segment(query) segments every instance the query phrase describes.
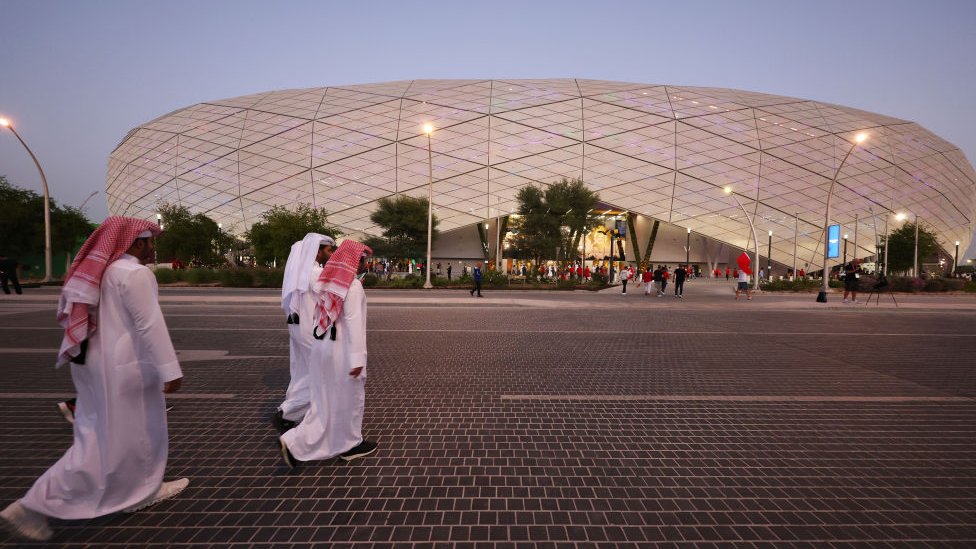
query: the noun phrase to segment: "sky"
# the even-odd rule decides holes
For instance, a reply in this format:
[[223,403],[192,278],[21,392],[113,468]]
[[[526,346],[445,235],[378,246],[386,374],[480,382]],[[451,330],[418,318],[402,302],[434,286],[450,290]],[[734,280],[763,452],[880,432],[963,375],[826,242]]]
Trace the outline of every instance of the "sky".
[[[53,200],[83,209],[97,223],[108,215],[104,191],[108,156],[130,129],[170,112],[201,102],[275,90],[419,79],[585,78],[656,84],[733,88],[839,104],[913,121],[958,146],[972,163],[976,158],[976,64],[976,0],[829,0],[599,1],[567,0],[416,1],[180,0],[0,0],[0,116],[9,118],[43,165]],[[41,193],[41,181],[30,158],[8,130],[0,131],[0,172],[11,184]],[[976,238],[963,257],[976,257]]]

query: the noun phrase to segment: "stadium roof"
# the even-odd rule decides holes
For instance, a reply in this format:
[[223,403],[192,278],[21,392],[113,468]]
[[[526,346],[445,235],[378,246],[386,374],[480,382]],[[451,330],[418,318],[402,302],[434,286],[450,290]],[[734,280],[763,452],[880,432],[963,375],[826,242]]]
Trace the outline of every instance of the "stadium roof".
[[[516,191],[527,185],[546,185],[564,178],[581,178],[606,204],[684,227],[735,246],[745,246],[750,229],[741,209],[723,189],[730,185],[763,236],[772,229],[774,250],[792,254],[795,216],[800,252],[819,253],[828,186],[837,172],[831,220],[853,233],[855,218],[861,235],[857,256],[874,254],[874,233],[883,233],[885,214],[915,215],[937,233],[948,250],[958,241],[968,248],[976,215],[976,172],[958,148],[915,123],[838,105],[738,90],[574,79],[539,80],[421,80],[275,91],[197,104],[173,112],[133,129],[110,155],[106,192],[111,213],[152,219],[162,203],[177,204],[220,221],[227,230],[243,234],[269,207],[306,203],[329,211],[329,221],[348,234],[380,234],[369,218],[377,199],[397,195],[428,196],[428,139],[421,126],[430,122],[434,206],[443,232],[514,211]],[[868,138],[856,147],[837,174],[842,161],[862,132]]]

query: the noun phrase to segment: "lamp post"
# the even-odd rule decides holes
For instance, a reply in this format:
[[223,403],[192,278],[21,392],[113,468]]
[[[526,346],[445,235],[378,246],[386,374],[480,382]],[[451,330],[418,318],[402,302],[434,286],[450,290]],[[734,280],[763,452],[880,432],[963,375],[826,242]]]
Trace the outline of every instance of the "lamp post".
[[[759,255],[758,240],[755,228],[752,219],[737,198],[733,190],[729,185],[723,189],[726,194],[730,195],[743,212],[747,220],[752,231],[752,233],[755,255],[755,261],[752,263],[755,268],[758,268]],[[753,271],[753,286],[757,291],[759,288],[759,282],[757,272]]]
[[423,288],[428,289],[433,288],[430,278],[431,248],[432,228],[432,163],[431,140],[431,135],[434,129],[431,124],[427,123],[423,125],[423,132],[427,135],[428,147],[429,174],[428,187],[428,214],[427,237],[426,278]]
[[687,227],[686,253],[686,269],[690,264],[690,239],[691,229]]
[[951,274],[954,275],[956,274],[956,267],[957,269],[959,251],[960,241],[955,241],[955,251],[952,268]]
[[771,271],[771,254],[772,252],[771,243],[773,232],[774,231],[770,230],[768,232],[767,262],[767,266],[766,275],[770,281],[772,280]]
[[797,263],[798,229],[798,212],[795,212],[794,242],[793,265],[793,278],[795,281],[797,274]]
[[914,219],[914,247],[913,266],[912,277],[919,277],[918,266],[918,216],[919,215],[915,214]]
[[49,282],[53,279],[52,274],[52,258],[49,192],[46,177],[42,168],[37,158],[25,142],[16,131],[9,120],[4,118],[0,118],[0,125],[8,128],[15,136],[29,154],[35,165],[41,177],[44,196],[43,195],[45,236],[45,275],[42,282]]
[[847,254],[848,236],[849,236],[846,232],[843,236],[844,243],[843,254],[843,264],[846,265],[847,263]]
[[838,176],[846,161],[857,146],[867,138],[866,134],[862,133],[856,136],[854,141],[840,164],[835,172],[828,190],[825,209],[824,235],[823,264],[822,286],[816,300],[818,302],[826,303],[827,299],[829,275],[828,269],[829,251],[829,233],[828,229],[830,222],[830,205],[833,189],[836,183]]

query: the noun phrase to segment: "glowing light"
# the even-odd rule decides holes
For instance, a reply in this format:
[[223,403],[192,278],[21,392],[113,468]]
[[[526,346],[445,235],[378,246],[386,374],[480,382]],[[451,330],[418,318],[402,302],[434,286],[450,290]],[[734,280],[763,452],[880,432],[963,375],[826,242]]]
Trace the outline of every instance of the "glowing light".
[[856,143],[861,143],[867,139],[867,134],[863,133],[860,133],[862,134],[858,134],[855,138]]
[[422,127],[422,129],[425,134],[429,134],[433,132],[434,131],[434,127],[429,123],[425,123]]

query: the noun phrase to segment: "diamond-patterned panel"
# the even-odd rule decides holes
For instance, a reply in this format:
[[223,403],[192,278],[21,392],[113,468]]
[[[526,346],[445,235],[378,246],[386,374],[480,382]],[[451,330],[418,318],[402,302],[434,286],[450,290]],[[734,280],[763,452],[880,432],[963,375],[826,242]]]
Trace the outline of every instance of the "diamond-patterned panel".
[[[130,132],[109,159],[106,189],[111,212],[150,215],[165,201],[205,213],[241,233],[272,205],[308,203],[330,210],[330,220],[349,233],[379,234],[367,219],[377,199],[398,193],[426,197],[430,166],[423,123],[434,124],[430,140],[436,208],[445,231],[515,208],[515,196],[521,187],[580,177],[608,204],[672,223],[694,225],[695,233],[740,246],[751,237],[747,219],[721,187],[731,185],[761,232],[774,231],[774,254],[792,253],[794,216],[799,214],[798,249],[814,259],[819,250],[827,188],[858,133],[865,132],[869,139],[855,148],[838,173],[830,220],[864,228],[898,212],[917,215],[943,239],[969,245],[976,209],[976,173],[957,147],[911,122],[836,105],[746,91],[591,80],[558,79],[552,80],[421,80],[277,91],[202,103],[162,116]],[[874,242],[857,246],[869,254]]]

